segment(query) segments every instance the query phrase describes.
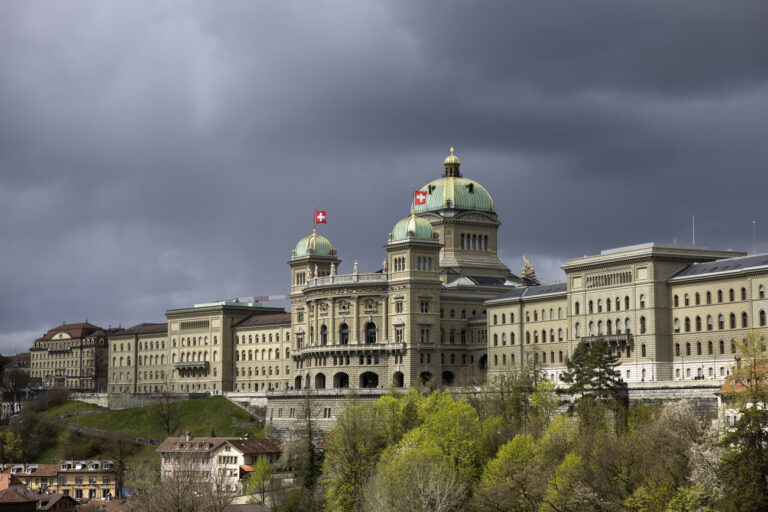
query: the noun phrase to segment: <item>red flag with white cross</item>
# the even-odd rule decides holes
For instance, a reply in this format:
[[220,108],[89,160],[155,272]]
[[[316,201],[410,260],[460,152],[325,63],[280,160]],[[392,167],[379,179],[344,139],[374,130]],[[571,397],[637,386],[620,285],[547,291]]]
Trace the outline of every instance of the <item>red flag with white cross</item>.
[[425,205],[426,203],[427,193],[423,191],[419,190],[414,190],[414,204],[417,205]]
[[326,211],[322,210],[315,210],[315,225],[327,223],[327,218]]

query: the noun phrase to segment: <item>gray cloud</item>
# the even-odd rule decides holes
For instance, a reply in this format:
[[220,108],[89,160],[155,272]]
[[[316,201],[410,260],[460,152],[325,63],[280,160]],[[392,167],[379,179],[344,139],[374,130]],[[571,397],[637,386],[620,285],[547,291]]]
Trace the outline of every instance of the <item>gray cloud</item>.
[[557,266],[567,259],[609,247],[652,240],[690,241],[691,215],[696,214],[697,241],[719,248],[752,249],[752,218],[766,218],[763,195],[766,185],[768,110],[768,9],[763,2],[585,2],[314,2],[235,2],[5,3],[0,6],[0,204],[0,352],[25,349],[30,331],[38,334],[64,320],[112,324],[162,320],[164,309],[238,295],[284,293],[288,285],[286,261],[296,241],[311,230],[312,207],[327,208],[331,222],[321,229],[337,246],[347,272],[358,259],[364,272],[377,270],[390,227],[407,214],[411,189],[439,176],[447,146],[456,145],[465,173],[491,190],[502,222],[500,253],[515,272],[525,252],[547,280],[562,278]]

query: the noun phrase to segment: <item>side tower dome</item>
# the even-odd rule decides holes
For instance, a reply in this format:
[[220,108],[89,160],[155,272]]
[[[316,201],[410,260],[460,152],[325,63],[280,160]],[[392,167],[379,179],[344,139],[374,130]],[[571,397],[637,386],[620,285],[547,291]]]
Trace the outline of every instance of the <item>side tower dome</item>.
[[331,243],[327,238],[317,234],[316,229],[314,229],[312,234],[301,239],[297,244],[292,255],[293,258],[299,258],[307,256],[335,256],[336,252]]
[[430,223],[421,217],[417,217],[413,209],[410,216],[396,223],[390,237],[390,242],[399,241],[408,238],[412,238],[424,240],[432,240],[435,238],[433,229]]

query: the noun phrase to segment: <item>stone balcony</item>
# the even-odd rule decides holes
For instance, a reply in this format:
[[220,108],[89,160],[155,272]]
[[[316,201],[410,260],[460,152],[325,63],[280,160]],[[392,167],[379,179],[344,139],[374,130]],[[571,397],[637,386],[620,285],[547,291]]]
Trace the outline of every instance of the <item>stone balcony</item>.
[[209,361],[189,361],[187,362],[178,362],[174,363],[175,368],[180,369],[202,369],[207,370],[209,366]]
[[581,337],[581,341],[588,343],[592,343],[601,339],[608,343],[627,343],[633,341],[633,335],[630,333],[624,333],[622,334],[601,335],[583,336]]
[[399,352],[404,351],[406,347],[404,343],[388,343],[363,344],[349,344],[343,345],[339,344],[325,345],[313,345],[305,346],[299,349],[294,350],[291,355],[295,358],[302,356],[327,353],[358,353],[362,352],[369,353],[376,353]]
[[307,283],[305,289],[310,289],[316,287],[338,285],[344,285],[364,283],[386,283],[388,279],[388,275],[384,273],[373,273],[371,274],[354,274],[327,276],[310,279]]

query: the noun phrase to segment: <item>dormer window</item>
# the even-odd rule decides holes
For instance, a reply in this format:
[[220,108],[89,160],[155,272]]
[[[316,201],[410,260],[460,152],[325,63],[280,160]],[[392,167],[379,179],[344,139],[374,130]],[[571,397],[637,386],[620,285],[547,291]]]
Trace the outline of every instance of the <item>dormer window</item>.
[[470,193],[474,193],[474,185],[473,183],[469,183],[467,186],[468,192]]

